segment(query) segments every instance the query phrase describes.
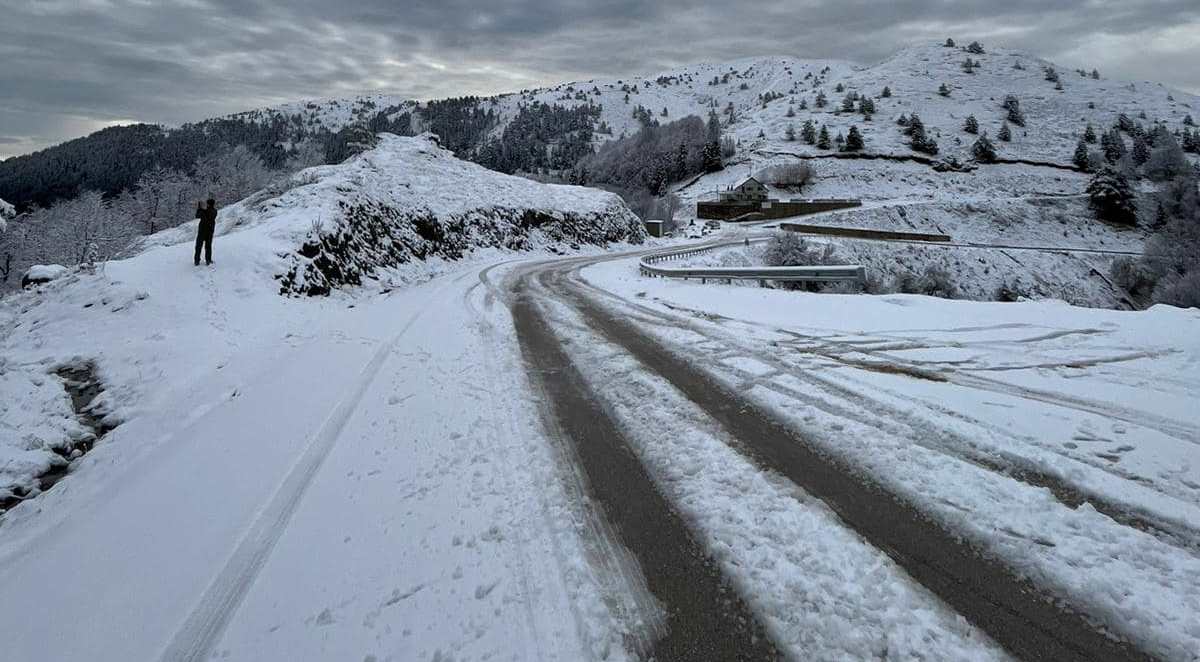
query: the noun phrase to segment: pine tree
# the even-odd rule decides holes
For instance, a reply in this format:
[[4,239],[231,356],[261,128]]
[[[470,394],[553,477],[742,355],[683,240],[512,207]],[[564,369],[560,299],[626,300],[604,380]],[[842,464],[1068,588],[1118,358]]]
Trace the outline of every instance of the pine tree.
[[966,73],[973,74],[976,64],[970,57],[967,57],[961,65],[961,69]]
[[1015,95],[1007,95],[1003,103],[1003,107],[1007,110],[1007,121],[1018,126],[1025,127],[1025,117],[1020,109],[1019,101]]
[[795,117],[795,112],[793,107],[789,106],[785,116],[789,118]]
[[672,180],[677,180],[682,179],[687,176],[688,172],[687,160],[688,150],[686,143],[680,142],[677,149],[673,166]]
[[802,98],[799,107],[802,110],[807,110],[808,108],[807,100]]
[[845,89],[843,84],[839,82],[835,88],[835,92],[840,93],[842,93]]
[[988,137],[986,131],[975,141],[972,147],[972,155],[976,162],[983,163],[990,163],[995,162],[997,156],[995,147]]
[[802,127],[801,134],[802,139],[806,144],[813,145],[816,141],[816,131],[815,126],[812,120],[806,120]]
[[757,136],[759,139],[765,138],[765,133],[761,128]]
[[719,142],[706,142],[702,149],[701,156],[702,166],[704,171],[709,173],[719,171],[723,169]]
[[845,144],[843,150],[849,152],[856,151],[860,151],[864,149],[864,142],[863,137],[857,126],[852,125],[849,130],[845,140]]
[[843,112],[854,112],[855,100],[852,95],[848,95],[843,98],[841,108]]
[[998,139],[1004,142],[1011,142],[1012,138],[1011,131],[1007,123],[1008,122],[1003,122],[1001,127],[998,131],[997,136]]
[[1137,220],[1137,210],[1133,191],[1126,177],[1113,167],[1105,167],[1096,174],[1089,183],[1086,190],[1089,196],[1089,204],[1099,219],[1126,225],[1135,225]]
[[977,41],[972,41],[968,46],[966,50],[969,53],[980,55],[985,54],[985,51],[982,45]]
[[1100,75],[1097,69],[1093,69],[1091,73],[1091,78],[1098,80],[1100,79]]
[[822,125],[819,132],[816,145],[819,149],[826,150],[830,149],[831,147],[830,137],[827,129],[825,125]]
[[796,137],[795,129],[793,125],[789,123],[786,128],[785,133],[785,140],[790,142],[795,141]]
[[1153,224],[1155,228],[1162,228],[1167,224],[1168,216],[1164,207],[1161,201],[1158,201],[1155,217]]
[[839,132],[834,140],[835,145],[837,146],[839,150],[844,146],[845,142],[845,138],[842,133]]
[[919,116],[914,113],[908,120],[908,124],[903,131],[904,134],[910,136],[910,147],[915,151],[926,153],[935,156],[938,152],[938,146],[936,141],[926,135],[924,126]]
[[952,48],[956,47],[955,41],[951,38],[947,38],[945,42],[944,43],[944,47]]
[[890,98],[892,95],[892,93],[889,86],[885,86],[881,92],[881,98]]
[[1090,144],[1094,144],[1096,142],[1097,138],[1096,134],[1090,122],[1086,127],[1083,135],[1083,139],[1086,143]]
[[979,126],[977,120],[973,115],[969,115],[966,119],[963,126],[964,131],[971,134],[977,134],[979,130]]
[[859,100],[859,111],[865,115],[875,114],[876,110],[874,100],[868,97],[864,96]]
[[824,108],[827,103],[826,97],[823,92],[818,92],[815,102],[816,108]]
[[1184,126],[1195,126],[1194,121],[1191,115],[1187,114],[1182,122]]
[[1101,136],[1101,147],[1106,161],[1111,164],[1117,163],[1126,153],[1126,148],[1122,137],[1118,129],[1115,126],[1112,130]]
[[925,132],[923,122],[919,116],[914,112],[903,126],[906,127],[903,132],[906,136],[914,137],[919,136],[924,138]]
[[950,97],[950,88],[943,82],[938,89],[938,94],[944,97]]
[[1086,141],[1081,137],[1076,146],[1072,160],[1075,166],[1081,170],[1086,172],[1089,168],[1090,164],[1088,145]]
[[1140,166],[1146,163],[1150,158],[1150,146],[1144,134],[1138,134],[1134,137],[1131,155],[1132,159],[1135,165]]

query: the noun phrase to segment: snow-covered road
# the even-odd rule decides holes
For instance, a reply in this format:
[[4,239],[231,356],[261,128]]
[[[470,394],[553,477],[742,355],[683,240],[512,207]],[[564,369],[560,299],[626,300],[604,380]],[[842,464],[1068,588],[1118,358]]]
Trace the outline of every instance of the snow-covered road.
[[[259,291],[230,258],[220,264],[233,278],[191,275],[183,246],[145,255],[134,269],[114,262],[107,274],[80,277],[39,309],[18,298],[3,311],[11,332],[37,334],[36,352],[10,338],[11,370],[28,354],[68,357],[73,325],[85,324],[106,353],[102,363],[111,391],[141,405],[61,483],[0,519],[0,633],[5,659],[106,660],[404,660],[714,658],[722,649],[759,660],[775,648],[788,659],[1004,659],[1012,652],[1024,657],[1189,659],[1200,633],[1188,615],[1200,612],[1200,505],[1193,369],[1200,352],[1184,341],[1200,322],[1193,313],[1158,309],[1141,313],[1081,310],[1051,303],[995,305],[905,297],[839,297],[640,279],[634,250],[551,260],[484,253],[419,286],[301,301]],[[1079,613],[1036,600],[1050,594]],[[1088,619],[1118,635],[1107,639]]]
[[[234,280],[110,272],[103,280],[128,278],[147,288],[142,322],[159,319],[202,350],[146,356],[141,372],[180,372],[158,381],[178,385],[109,436],[59,486],[7,513],[0,529],[0,634],[6,659],[109,660],[296,659],[622,659],[645,600],[623,564],[595,565],[593,525],[565,481],[529,398],[507,314],[480,285],[482,261],[420,285],[383,295],[304,302],[242,292]],[[215,305],[175,316],[151,308],[210,296]],[[91,323],[96,337],[130,328],[106,313]],[[140,338],[129,338],[130,354],[148,355]],[[189,360],[195,376],[179,386]],[[160,268],[177,269],[168,255]]]

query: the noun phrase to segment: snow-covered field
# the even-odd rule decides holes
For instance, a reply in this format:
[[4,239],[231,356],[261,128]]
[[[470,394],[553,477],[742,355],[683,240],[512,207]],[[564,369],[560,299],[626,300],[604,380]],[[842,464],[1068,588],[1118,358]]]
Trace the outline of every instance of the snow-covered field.
[[631,259],[591,266],[583,272],[590,281],[631,301],[682,316],[685,327],[653,326],[653,333],[796,425],[830,452],[848,458],[1027,575],[1095,607],[1113,628],[1169,659],[1190,659],[1200,643],[1200,627],[1192,616],[1200,610],[1200,528],[1200,428],[1195,419],[1200,383],[1191,377],[1200,365],[1200,312],[1160,306],[1137,313],[1076,308],[1056,301],[1005,304],[952,301],[905,295],[871,297],[811,294],[640,278]]

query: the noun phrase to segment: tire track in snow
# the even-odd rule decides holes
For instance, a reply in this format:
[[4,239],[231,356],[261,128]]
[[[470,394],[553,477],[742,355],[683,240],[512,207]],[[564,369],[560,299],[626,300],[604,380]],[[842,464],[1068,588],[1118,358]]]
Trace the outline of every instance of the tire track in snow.
[[[626,642],[641,658],[679,660],[773,660],[781,656],[760,622],[652,480],[612,418],[601,405],[570,360],[529,287],[529,276],[547,267],[543,264],[532,267],[516,279],[510,305],[527,369],[545,397],[547,424],[565,440],[564,449],[571,457],[583,489],[603,516],[602,526],[610,529],[621,546],[606,550],[608,556],[618,555],[628,548],[640,566],[646,589],[661,603],[665,616],[646,640],[638,632]],[[579,260],[561,260],[554,265],[582,264]]]
[[[915,579],[1007,649],[1023,659],[1082,660],[1144,660],[1150,657],[1127,642],[1114,640],[1094,626],[1085,613],[1042,590],[995,559],[983,555],[954,532],[946,529],[882,486],[822,452],[786,425],[706,374],[690,360],[663,350],[658,341],[629,321],[629,315],[606,309],[588,298],[593,288],[570,279],[571,266],[543,271],[539,281],[551,295],[577,310],[594,330],[624,348],[646,368],[662,376],[724,426],[729,433],[743,442],[757,461],[779,472],[809,493],[823,500],[866,540],[886,552]],[[627,310],[632,303],[621,300]]]
[[336,441],[401,338],[426,310],[429,300],[442,290],[444,286],[429,296],[395,336],[381,344],[360,373],[352,391],[338,403],[245,532],[223,567],[206,589],[187,617],[157,658],[162,662],[201,662],[207,659],[262,569],[320,467],[335,445]]

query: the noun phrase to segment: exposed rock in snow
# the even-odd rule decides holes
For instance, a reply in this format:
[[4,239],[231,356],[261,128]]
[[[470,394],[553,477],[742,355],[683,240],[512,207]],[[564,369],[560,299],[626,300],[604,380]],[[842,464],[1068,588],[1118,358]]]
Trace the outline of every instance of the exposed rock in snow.
[[13,206],[2,199],[0,199],[0,232],[5,232],[7,225],[7,221],[15,216],[15,209]]
[[45,283],[46,283],[61,277],[67,273],[68,269],[61,265],[34,265],[26,271],[22,278],[21,284],[22,288]]

